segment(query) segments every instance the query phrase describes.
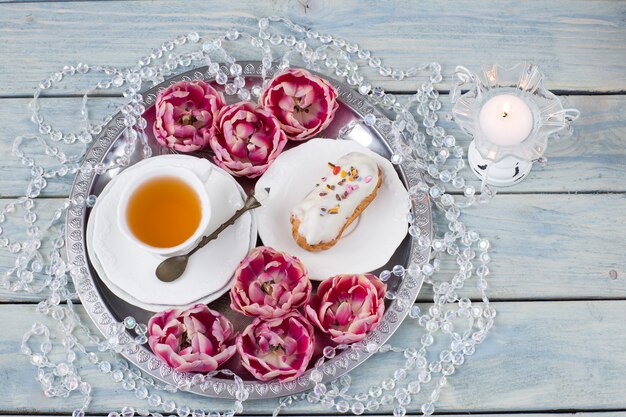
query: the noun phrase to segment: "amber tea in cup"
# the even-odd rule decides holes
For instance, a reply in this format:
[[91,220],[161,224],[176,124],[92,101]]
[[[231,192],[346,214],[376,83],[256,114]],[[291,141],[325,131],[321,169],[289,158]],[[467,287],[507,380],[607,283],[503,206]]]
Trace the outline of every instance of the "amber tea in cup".
[[118,225],[125,237],[146,251],[159,256],[171,256],[184,253],[194,247],[207,231],[211,217],[211,205],[206,183],[211,172],[210,162],[199,159],[196,168],[204,162],[207,166],[200,172],[177,165],[153,167],[138,167],[132,171],[132,180],[127,180],[119,200],[117,211]]
[[158,248],[167,248],[176,246],[181,244],[191,237],[197,230],[202,216],[200,199],[192,187],[181,179],[174,176],[160,176],[151,179],[138,186],[130,196],[127,205],[126,214],[128,227],[136,238],[147,245]]

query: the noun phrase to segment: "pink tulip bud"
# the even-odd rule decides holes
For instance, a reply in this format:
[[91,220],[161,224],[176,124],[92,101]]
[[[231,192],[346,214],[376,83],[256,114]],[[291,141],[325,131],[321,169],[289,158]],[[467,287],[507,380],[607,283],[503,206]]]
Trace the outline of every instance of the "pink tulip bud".
[[250,325],[244,331],[237,339],[236,344],[243,365],[257,380],[268,381],[276,378],[284,382],[294,380],[305,372],[313,354],[315,345],[313,328],[303,315],[293,312],[286,316],[265,321],[265,320],[258,318]]
[[310,298],[312,286],[302,263],[296,258],[268,247],[257,247],[251,251],[240,264],[235,272],[235,281],[230,293],[231,299],[231,308],[248,316],[261,317],[268,319],[282,317],[306,303]]
[[277,117],[285,133],[291,140],[300,141],[308,139],[318,134],[330,124],[338,107],[337,92],[329,82],[303,69],[289,69],[274,77],[264,91],[260,99],[260,104]]
[[232,324],[219,313],[202,304],[197,304],[189,308],[170,309],[158,313],[151,318],[148,324],[149,335],[148,342],[155,355],[159,357],[178,372],[209,372],[215,370],[234,355],[236,351]]
[[385,311],[384,300],[386,285],[371,274],[360,274],[358,275],[338,275],[324,280],[319,286],[316,294],[305,308],[307,316],[314,325],[330,336],[335,343],[352,343],[364,339],[367,333],[380,322]]
[[154,135],[159,143],[163,146],[181,152],[192,152],[204,148],[209,144],[209,140],[214,134],[214,118],[224,103],[224,96],[204,81],[197,80],[191,82],[181,81],[174,84],[159,93],[155,104],[156,118],[153,128]]
[[210,140],[210,145],[215,154],[214,162],[227,171],[236,176],[245,176],[251,178],[257,177],[264,173],[270,165],[282,151],[287,141],[285,134],[281,129],[278,121],[271,113],[248,102],[241,102],[223,107],[216,118],[216,133]]

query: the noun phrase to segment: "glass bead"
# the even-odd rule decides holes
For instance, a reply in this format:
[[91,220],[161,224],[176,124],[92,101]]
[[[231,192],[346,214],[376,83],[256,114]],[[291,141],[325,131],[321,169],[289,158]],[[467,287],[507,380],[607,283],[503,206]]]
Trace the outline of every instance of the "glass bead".
[[434,403],[429,402],[422,405],[421,409],[422,413],[426,416],[431,415],[434,413],[435,408],[433,404]]
[[67,378],[65,385],[66,387],[69,391],[73,391],[77,389],[79,385],[79,382],[78,377],[74,376],[76,375],[72,375]]
[[57,374],[61,376],[63,376],[67,375],[70,371],[69,366],[65,363],[61,363],[57,365],[56,370]]
[[368,126],[374,126],[377,120],[376,116],[370,113],[363,117],[364,123]]
[[382,388],[379,386],[369,387],[368,393],[371,397],[376,398],[381,396],[382,394]]
[[226,85],[224,90],[227,95],[232,95],[236,94],[237,90],[237,88],[234,84],[230,83],[226,84]]
[[147,325],[143,323],[137,323],[135,327],[135,332],[139,335],[143,335],[143,334],[147,333],[148,329]]
[[405,272],[405,271],[404,267],[401,265],[395,265],[392,270],[393,275],[398,276],[403,276]]
[[95,163],[94,170],[97,175],[102,175],[102,174],[106,173],[107,169],[104,163],[101,162],[96,164]]
[[394,379],[399,381],[402,380],[406,379],[407,375],[406,371],[404,369],[400,368],[401,369],[397,369],[394,373]]
[[349,374],[345,374],[340,377],[339,381],[341,385],[348,386],[351,384],[351,377]]
[[406,410],[402,405],[398,406],[393,409],[393,416],[396,417],[404,417],[406,414]]
[[412,225],[414,226],[410,226],[408,231],[411,236],[414,237],[419,237],[421,233],[419,227]]
[[371,90],[371,85],[366,83],[364,84],[359,85],[358,90],[360,94],[365,95],[369,94]]
[[228,40],[237,40],[240,36],[240,34],[238,30],[236,29],[231,29],[225,33],[227,34],[225,35]]
[[85,415],[83,410],[81,409],[75,409],[72,414],[72,417],[84,417]]
[[324,395],[326,393],[327,389],[326,385],[320,383],[316,383],[318,384],[315,384],[313,392],[317,395],[320,396]]
[[389,378],[388,378],[384,380],[383,379],[381,386],[382,384],[383,389],[388,390],[388,391],[394,389],[395,385],[395,381],[393,379]]
[[445,375],[451,375],[455,372],[455,368],[454,365],[450,364],[445,364],[447,365],[443,365],[442,370],[442,374]]
[[393,395],[386,393],[388,394],[383,394],[380,401],[382,405],[389,405],[393,403],[394,399]]
[[429,370],[434,373],[438,373],[441,371],[442,367],[442,366],[441,362],[437,361],[438,362],[431,362],[429,365]]
[[407,390],[412,394],[416,394],[420,392],[421,388],[421,386],[420,382],[416,381],[411,381],[407,386]]
[[195,32],[192,32],[187,35],[187,40],[191,42],[195,43],[199,42],[200,38],[199,34]]
[[227,83],[228,79],[227,75],[221,71],[217,73],[217,74],[215,77],[216,82],[220,85],[223,85]]
[[335,355],[335,350],[333,347],[329,346],[325,346],[323,350],[323,354],[325,358],[332,359]]
[[107,361],[103,361],[99,363],[99,368],[101,372],[105,373],[109,373],[111,370],[111,364]]
[[21,245],[19,242],[15,242],[9,245],[9,251],[14,254],[19,253],[21,249]]
[[153,394],[148,397],[148,404],[152,407],[156,407],[160,405],[161,405],[161,398],[159,395]]
[[66,357],[67,361],[70,363],[74,362],[76,358],[76,354],[75,352],[70,350],[71,351],[67,352]]
[[363,414],[365,410],[365,406],[360,402],[356,402],[352,404],[351,410],[355,415],[359,415]]
[[122,408],[121,412],[121,416],[124,417],[132,417],[135,415],[135,411],[134,408],[126,406]]
[[430,372],[423,370],[425,371],[420,371],[418,374],[418,379],[420,383],[427,383],[431,380],[431,376]]
[[310,380],[315,383],[320,383],[323,377],[323,376],[322,372],[316,369],[315,369],[311,371],[310,376]]
[[167,400],[162,403],[162,408],[164,412],[169,413],[173,412],[175,410],[176,406],[173,400]]
[[378,344],[374,342],[368,342],[366,345],[366,351],[370,353],[376,352],[378,348]]
[[341,413],[346,413],[350,408],[350,406],[348,402],[344,400],[341,400],[337,402],[335,406],[336,410]]
[[379,278],[382,282],[387,282],[391,276],[391,272],[387,270],[385,270],[380,273]]
[[379,404],[377,401],[371,400],[366,403],[366,409],[369,411],[373,411],[371,412],[378,410],[379,406]]

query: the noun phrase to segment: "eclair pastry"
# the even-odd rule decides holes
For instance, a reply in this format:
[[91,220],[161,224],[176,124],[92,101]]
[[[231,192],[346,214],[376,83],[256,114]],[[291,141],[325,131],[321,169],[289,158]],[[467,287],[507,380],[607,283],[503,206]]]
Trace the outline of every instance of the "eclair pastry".
[[299,246],[308,251],[319,251],[328,249],[335,245],[346,229],[367,207],[375,197],[382,182],[382,171],[372,158],[363,153],[357,152],[352,152],[343,156],[334,163],[328,163],[328,173],[303,200],[292,209],[290,218],[293,238]]

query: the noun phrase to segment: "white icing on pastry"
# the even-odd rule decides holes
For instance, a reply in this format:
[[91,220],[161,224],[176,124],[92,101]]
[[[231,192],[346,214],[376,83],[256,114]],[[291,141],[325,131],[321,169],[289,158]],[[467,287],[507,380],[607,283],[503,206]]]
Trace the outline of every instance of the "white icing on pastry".
[[353,152],[343,156],[334,163],[329,163],[329,170],[327,174],[307,197],[292,209],[291,215],[301,221],[297,232],[305,238],[308,245],[314,245],[335,240],[343,227],[359,205],[365,199],[375,190],[379,180],[379,167],[373,159],[363,153]]

